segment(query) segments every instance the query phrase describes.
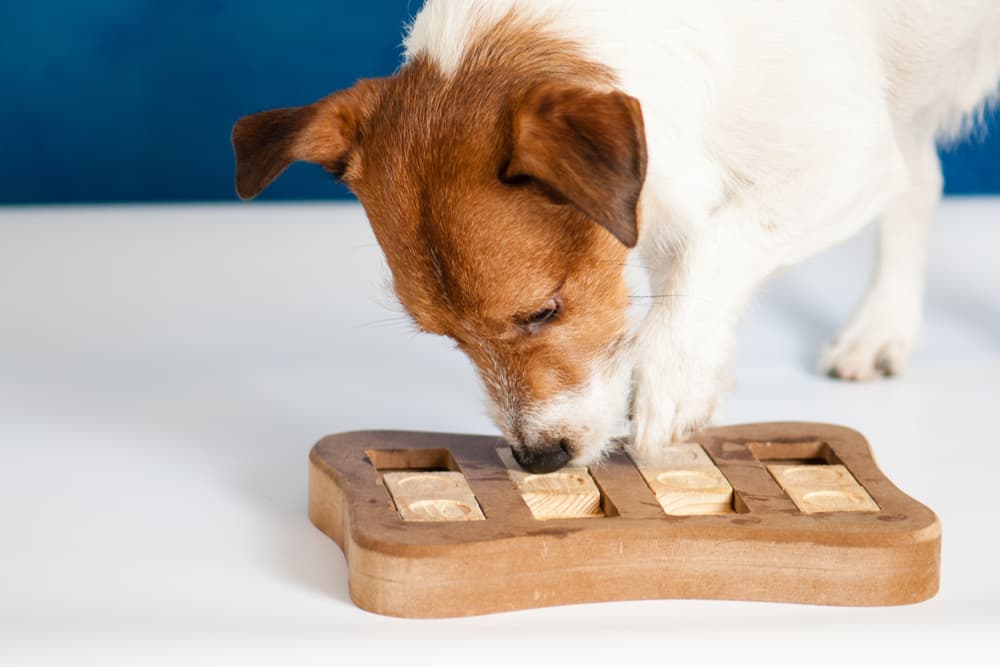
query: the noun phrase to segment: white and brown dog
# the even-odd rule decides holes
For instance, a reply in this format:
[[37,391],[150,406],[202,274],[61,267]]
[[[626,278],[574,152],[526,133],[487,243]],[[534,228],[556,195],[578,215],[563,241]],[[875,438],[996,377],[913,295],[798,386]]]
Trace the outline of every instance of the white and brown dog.
[[[831,374],[856,381],[898,372],[906,364],[921,325],[925,244],[942,183],[934,141],[959,135],[975,119],[1000,80],[1000,1],[816,0],[428,0],[408,31],[405,65],[391,77],[365,80],[308,106],[263,112],[241,119],[234,128],[238,194],[253,198],[296,159],[318,163],[346,183],[362,201],[391,271],[396,295],[421,330],[452,337],[477,365],[490,398],[492,415],[522,465],[537,472],[596,461],[631,418],[632,454],[644,456],[710,420],[726,384],[736,322],[753,291],[772,273],[837,243],[878,217],[881,226],[880,263],[870,291],[854,318],[822,358]],[[641,318],[630,322],[630,294],[624,270],[635,254],[649,273],[650,306]]]

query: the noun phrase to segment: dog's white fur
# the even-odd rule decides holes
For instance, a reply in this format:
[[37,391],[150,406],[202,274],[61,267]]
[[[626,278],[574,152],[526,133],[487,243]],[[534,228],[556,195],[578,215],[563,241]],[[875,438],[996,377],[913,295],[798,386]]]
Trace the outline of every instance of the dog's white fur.
[[[559,430],[570,433],[581,449],[575,463],[589,463],[601,454],[627,409],[632,388],[632,448],[640,457],[710,419],[725,385],[736,322],[755,288],[777,269],[797,262],[849,236],[877,217],[881,222],[879,265],[871,289],[854,318],[823,356],[823,366],[845,378],[865,379],[904,368],[920,329],[924,259],[928,227],[942,187],[934,140],[959,136],[996,90],[1000,72],[1000,2],[993,0],[545,0],[429,0],[414,21],[405,43],[408,58],[424,52],[446,73],[457,68],[469,43],[503,18],[513,15],[578,44],[586,56],[612,69],[622,90],[641,101],[650,163],[642,195],[639,257],[650,272],[651,305],[624,351],[609,352],[586,386],[516,418],[525,433]],[[495,417],[506,433],[513,417],[498,408]]]

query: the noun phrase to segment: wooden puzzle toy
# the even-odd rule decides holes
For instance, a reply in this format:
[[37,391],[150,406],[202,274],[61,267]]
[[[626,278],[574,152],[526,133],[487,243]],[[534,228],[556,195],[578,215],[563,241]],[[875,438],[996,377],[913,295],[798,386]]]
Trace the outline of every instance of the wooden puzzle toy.
[[630,599],[685,598],[779,601],[839,605],[888,605],[918,602],[936,594],[940,568],[940,525],[934,513],[896,488],[877,468],[865,438],[848,428],[812,423],[771,423],[708,429],[693,436],[690,443],[669,446],[654,460],[637,464],[621,452],[590,468],[567,468],[541,476],[519,469],[505,443],[495,437],[373,430],[329,436],[315,445],[310,456],[309,515],[314,524],[341,546],[347,559],[350,593],[357,606],[379,613],[412,617],[459,616],[561,604]]

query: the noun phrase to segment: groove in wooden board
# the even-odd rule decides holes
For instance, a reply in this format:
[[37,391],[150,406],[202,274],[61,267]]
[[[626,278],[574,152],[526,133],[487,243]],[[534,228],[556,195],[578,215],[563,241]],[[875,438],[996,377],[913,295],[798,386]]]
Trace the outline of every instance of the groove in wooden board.
[[601,492],[602,509],[606,517],[620,517],[631,520],[651,519],[656,520],[663,519],[665,515],[654,495],[635,466],[624,451],[614,451],[607,456],[602,463],[590,470],[591,475]]
[[844,465],[836,464],[812,464],[806,465],[784,464],[772,464],[767,466],[769,471],[795,504],[801,512],[809,514],[823,512],[879,512],[879,507],[868,493],[857,481]]
[[508,474],[535,518],[540,520],[566,518],[585,518],[602,516],[600,491],[586,468],[580,467],[564,468],[552,473],[542,474],[530,473],[519,466],[513,458],[508,448],[499,448],[498,454],[508,470]]
[[702,439],[703,447],[717,465],[734,489],[733,508],[738,513],[770,513],[777,512],[797,515],[798,509],[761,462],[743,442],[728,441],[720,438],[713,438],[709,440]]
[[497,456],[497,444],[503,441],[498,438],[491,439],[483,437],[481,446],[476,448],[466,447],[454,447],[450,450],[458,469],[462,472],[473,491],[484,514],[489,518],[503,517],[507,520],[515,522],[530,522],[534,521],[529,508],[514,488],[505,466]]

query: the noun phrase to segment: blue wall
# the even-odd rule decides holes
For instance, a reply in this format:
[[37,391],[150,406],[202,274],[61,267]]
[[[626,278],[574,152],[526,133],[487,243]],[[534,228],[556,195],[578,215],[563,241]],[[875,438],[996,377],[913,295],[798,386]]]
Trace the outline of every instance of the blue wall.
[[[234,200],[230,128],[239,115],[266,108],[308,103],[361,77],[388,74],[400,63],[402,24],[420,8],[421,0],[368,0],[364,2],[228,0],[92,0],[76,3],[34,3],[27,0],[3,0],[0,11],[0,203],[213,200]],[[1000,116],[992,116],[992,140],[960,147],[944,156],[950,193],[1000,192]],[[315,167],[298,164],[266,192],[264,198],[281,199],[348,197],[348,192]]]

